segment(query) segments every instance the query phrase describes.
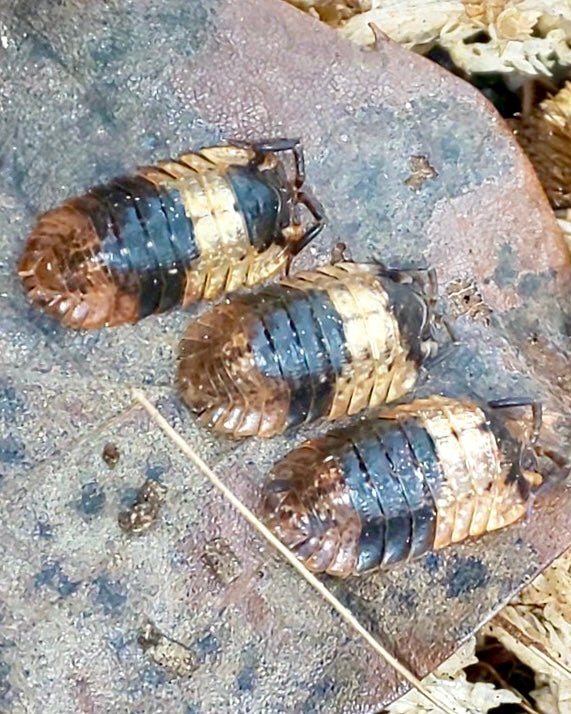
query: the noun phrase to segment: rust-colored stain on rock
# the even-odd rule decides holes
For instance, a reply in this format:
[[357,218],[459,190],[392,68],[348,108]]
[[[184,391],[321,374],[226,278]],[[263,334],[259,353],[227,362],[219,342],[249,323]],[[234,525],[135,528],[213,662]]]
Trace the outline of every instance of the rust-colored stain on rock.
[[[173,389],[176,348],[189,313],[177,312],[99,333],[71,333],[28,307],[14,268],[36,216],[96,183],[157,160],[224,139],[301,135],[306,152],[308,182],[325,204],[329,226],[293,264],[304,268],[326,261],[336,241],[346,242],[355,261],[376,257],[389,264],[428,263],[437,269],[444,309],[449,285],[469,279],[491,312],[487,322],[461,314],[454,324],[462,344],[432,370],[418,392],[476,393],[487,399],[524,394],[543,399],[561,449],[569,451],[569,282],[571,275],[568,251],[538,181],[504,123],[470,86],[389,41],[364,51],[289,6],[269,0],[135,0],[129,4],[41,0],[6,4],[0,9],[2,94],[0,200],[0,277],[2,374],[0,378],[0,416],[7,427],[0,440],[0,484],[6,517],[2,525],[5,570],[11,574],[10,587],[1,589],[3,631],[9,633],[0,653],[0,710],[10,712],[39,706],[43,712],[128,710],[221,711],[375,712],[404,689],[391,669],[371,653],[211,489],[130,402],[130,386],[141,386],[250,507],[259,510],[261,485],[273,461],[316,430],[234,445],[206,434],[180,404]],[[513,592],[571,543],[571,491],[562,487],[538,500],[527,522],[384,573],[328,584],[382,642],[422,677],[499,608]],[[159,522],[141,538],[127,538],[117,524],[118,513],[133,502],[133,484],[156,478],[169,486]],[[147,619],[190,649],[198,665],[189,678],[173,678],[139,649],[136,635]],[[436,173],[413,190],[407,185],[413,156],[423,156]],[[222,574],[210,550],[216,538],[230,545],[231,575]],[[117,444],[122,456],[112,471],[100,457],[106,442]]]

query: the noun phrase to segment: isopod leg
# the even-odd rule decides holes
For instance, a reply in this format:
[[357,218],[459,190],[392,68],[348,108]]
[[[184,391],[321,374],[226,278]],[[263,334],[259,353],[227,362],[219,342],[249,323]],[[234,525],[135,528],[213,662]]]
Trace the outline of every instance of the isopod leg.
[[553,462],[557,468],[554,472],[550,473],[548,477],[544,478],[542,484],[534,489],[530,488],[529,501],[526,517],[530,515],[535,498],[544,488],[560,484],[568,480],[571,473],[571,462],[568,458],[553,450],[544,448],[540,446],[535,446],[534,450],[537,456],[545,457]]
[[[298,205],[304,205],[312,215],[315,220],[299,237],[295,237],[289,244],[289,255],[286,267],[286,275],[289,274],[293,258],[296,256],[314,240],[324,227],[325,223],[325,217],[324,210],[322,206],[313,195],[306,191],[300,191],[297,195]],[[300,225],[301,221],[298,214],[295,218],[296,225]]]
[[315,220],[295,243],[292,247],[292,251],[295,255],[305,248],[321,231],[325,224],[325,215],[323,207],[311,193],[307,191],[300,191],[297,196],[298,202],[306,207]]
[[268,153],[292,152],[295,164],[295,175],[294,184],[295,188],[299,190],[305,181],[305,167],[303,151],[300,138],[280,138],[273,140],[263,140],[251,143],[251,147],[262,157]]
[[445,316],[435,312],[435,318],[438,323],[443,326],[450,340],[450,345],[455,347],[459,345],[460,341],[450,322],[450,320]]
[[532,428],[531,435],[529,439],[529,445],[534,446],[537,442],[541,430],[543,419],[543,412],[542,403],[530,398],[523,397],[521,398],[507,398],[489,401],[488,406],[493,409],[504,409],[524,407],[530,407],[532,414]]
[[438,295],[438,282],[436,270],[434,268],[424,267],[398,268],[388,266],[378,259],[373,260],[378,266],[382,275],[399,282],[408,277],[413,283],[417,283],[422,287],[428,301],[433,304],[436,302]]
[[300,138],[276,138],[278,139],[262,140],[251,142],[235,139],[230,140],[231,144],[239,148],[247,148],[253,150],[257,156],[256,164],[261,162],[267,153],[292,152],[295,164],[295,174],[294,185],[296,189],[300,189],[305,180],[305,168],[303,151]]
[[[425,267],[397,268],[388,266],[380,260],[375,258],[373,262],[379,267],[379,271],[381,275],[397,282],[411,282],[420,288],[429,307],[434,311],[438,298],[438,280],[435,268]],[[441,315],[437,315],[440,322],[443,323],[455,341],[457,341],[449,326]]]
[[540,447],[542,446],[538,446],[534,449],[539,456],[543,456],[551,460],[558,468],[557,472],[549,478],[549,484],[560,483],[566,480],[571,473],[571,461],[566,457],[559,453],[553,450]]

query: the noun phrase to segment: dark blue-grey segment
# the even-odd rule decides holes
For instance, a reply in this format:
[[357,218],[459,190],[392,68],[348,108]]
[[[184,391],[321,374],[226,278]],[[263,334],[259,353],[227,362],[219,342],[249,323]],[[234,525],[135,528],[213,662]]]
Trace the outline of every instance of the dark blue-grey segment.
[[332,364],[328,346],[310,305],[307,292],[289,288],[282,288],[280,292],[282,303],[289,316],[291,325],[305,361],[307,369],[309,386],[313,395],[307,419],[310,422],[326,414],[330,409],[333,397],[336,374]]
[[[127,263],[129,269],[125,269],[126,258],[123,254],[123,246],[118,236],[119,226],[117,221],[119,217],[115,215],[113,211],[114,201],[109,202],[107,192],[101,187],[102,198],[98,195],[100,187],[95,187],[91,193],[71,199],[68,203],[75,209],[88,217],[91,222],[100,241],[99,255],[106,266],[116,275],[134,272],[130,268],[130,263]],[[85,258],[91,257],[91,253],[96,250],[96,246],[85,246],[89,253]]]
[[[399,423],[392,419],[368,421],[343,436],[343,448],[338,450],[346,483],[349,489],[352,503],[362,523],[357,572],[363,572],[380,564],[389,565],[403,560],[417,558],[432,548],[436,530],[436,505],[429,483],[436,484],[440,482],[440,470],[434,449],[426,431],[411,418],[406,420],[407,432],[401,429]],[[413,449],[418,443],[418,455]]]
[[77,203],[91,206],[90,214],[101,239],[101,256],[122,286],[127,279],[130,286],[139,284],[140,317],[168,310],[182,302],[186,284],[186,271],[191,261],[198,257],[192,224],[185,213],[180,195],[176,189],[168,190],[156,187],[141,176],[117,178],[108,184],[94,187],[87,196],[77,199]]
[[136,176],[122,180],[120,185],[130,192],[143,226],[148,249],[158,273],[162,290],[156,312],[163,312],[180,303],[182,296],[185,275],[182,267],[177,264],[176,256],[171,241],[171,228],[164,211],[161,199],[153,184],[143,178]]
[[344,367],[351,361],[351,356],[347,346],[346,338],[342,319],[325,291],[314,289],[308,289],[305,294],[315,322],[321,334],[323,342],[326,346],[328,358],[336,377],[340,375]]
[[176,258],[176,263],[184,268],[188,267],[190,263],[198,258],[199,254],[195,239],[193,225],[186,213],[183,201],[180,192],[174,187],[165,188],[157,186],[156,190],[161,199],[162,206],[170,226],[170,237]]
[[377,424],[371,424],[371,436],[377,439],[379,446],[378,455],[370,471],[380,505],[384,514],[386,523],[385,542],[385,550],[381,565],[386,566],[409,559],[412,544],[413,522],[413,516],[403,488],[395,468],[395,464],[391,455],[392,444],[385,445],[385,435],[382,429],[377,428]]
[[264,291],[258,295],[258,299],[263,302],[260,306],[260,316],[264,326],[267,338],[275,354],[282,377],[290,389],[290,403],[287,423],[288,427],[296,426],[304,422],[309,412],[312,397],[306,365],[301,348],[295,338],[288,315],[281,305],[281,300],[276,299]]
[[316,419],[327,413],[332,401],[336,378],[349,360],[342,320],[325,291],[314,290],[304,291],[274,286],[270,286],[245,298],[261,322],[252,339],[252,351],[258,368],[264,376],[284,379],[290,391],[291,399],[287,423],[289,428]]
[[[169,303],[168,286],[169,281],[168,268],[175,260],[170,241],[170,228],[162,209],[160,200],[151,184],[144,179],[135,176],[116,179],[111,185],[116,186],[119,191],[123,190],[128,201],[134,206],[140,226],[139,240],[144,242],[149,259],[142,271],[143,275],[142,280],[146,279],[153,286],[148,296],[141,290],[140,309],[139,316],[143,318],[152,313],[161,312],[173,306]],[[175,279],[173,284],[178,287],[176,299],[174,305],[180,302],[181,283]],[[139,244],[138,251],[142,250]],[[130,243],[127,248],[132,248]]]
[[378,443],[365,435],[359,435],[355,440],[347,439],[340,459],[345,482],[349,489],[351,501],[360,518],[361,524],[361,532],[359,540],[359,551],[356,568],[357,573],[361,573],[376,567],[381,563],[384,550],[385,534],[385,518],[378,499],[375,488],[372,483],[370,470],[374,465],[378,457]]
[[102,256],[109,254],[111,261],[108,265],[113,274],[121,281],[136,275],[140,286],[139,299],[139,316],[143,317],[155,313],[160,302],[161,286],[154,259],[147,247],[148,238],[132,195],[120,185],[120,178],[111,184],[92,188],[89,195],[95,197],[104,208],[109,217],[106,234],[100,235]]
[[[260,374],[270,378],[283,380],[283,376],[280,363],[277,357],[275,348],[265,328],[261,318],[259,312],[265,308],[264,304],[259,301],[258,294],[254,293],[237,299],[238,301],[247,305],[249,310],[255,315],[256,319],[252,321],[252,332],[248,335],[251,347],[252,354]],[[259,304],[256,310],[256,303]]]
[[306,391],[310,396],[306,419],[312,421],[323,414],[331,400],[332,390],[328,375],[328,364],[319,332],[315,327],[311,312],[302,291],[289,288],[281,288],[277,294],[282,298],[280,303],[287,314],[294,338],[304,361],[306,373]]
[[281,200],[279,192],[265,180],[263,174],[253,167],[236,166],[229,169],[227,175],[236,198],[236,208],[242,215],[246,224],[251,245],[255,247],[258,252],[262,252],[275,242],[283,242],[283,238],[279,229],[278,220],[280,214]]
[[433,502],[436,504],[444,478],[444,474],[440,466],[436,449],[434,442],[427,430],[412,417],[400,420],[399,425],[401,430],[406,437],[411,450],[414,461],[421,466],[425,484],[431,496]]
[[381,429],[382,439],[387,455],[393,465],[393,473],[399,481],[412,518],[412,535],[410,553],[411,559],[423,554],[433,545],[436,522],[435,506],[425,482],[421,466],[417,461],[405,433],[400,429],[397,421],[386,421],[377,422]]

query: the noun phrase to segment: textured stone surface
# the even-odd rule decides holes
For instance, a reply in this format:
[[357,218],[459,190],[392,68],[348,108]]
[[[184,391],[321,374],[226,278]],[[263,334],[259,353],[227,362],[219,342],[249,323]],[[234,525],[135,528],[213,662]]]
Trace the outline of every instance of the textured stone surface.
[[[569,259],[560,233],[534,176],[500,120],[470,87],[389,42],[376,51],[360,50],[287,6],[268,0],[120,0],[0,2],[0,497],[2,501],[0,611],[0,712],[107,712],[374,712],[400,690],[395,677],[224,503],[130,401],[129,386],[141,387],[249,505],[256,510],[260,483],[270,463],[307,433],[238,446],[208,437],[181,408],[172,389],[175,347],[187,316],[180,311],[132,326],[90,334],[69,333],[27,306],[13,268],[35,214],[96,181],[224,136],[301,135],[307,148],[308,179],[327,207],[330,226],[299,262],[308,265],[328,255],[331,245],[341,237],[357,259],[376,255],[389,262],[431,262],[438,270],[445,309],[448,286],[467,281],[485,303],[489,324],[466,313],[455,324],[463,343],[432,371],[422,388],[505,396],[524,391],[545,399],[552,414],[569,414]],[[330,585],[364,623],[420,676],[430,670],[520,586],[571,542],[568,516],[571,494],[563,488],[540,500],[527,524],[387,573]],[[123,534],[116,521],[148,477],[169,485],[157,522],[141,537]],[[137,644],[138,631],[150,620],[166,637],[189,646],[196,669],[186,678],[159,666]],[[119,446],[120,461],[110,470],[100,455],[109,441]],[[568,434],[560,430],[561,446],[569,451]]]

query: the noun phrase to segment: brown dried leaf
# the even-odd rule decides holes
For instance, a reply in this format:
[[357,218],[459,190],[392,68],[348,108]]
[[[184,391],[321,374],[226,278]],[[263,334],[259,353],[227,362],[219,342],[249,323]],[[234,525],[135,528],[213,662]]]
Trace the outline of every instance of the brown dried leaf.
[[571,209],[564,210],[556,211],[556,216],[559,224],[562,230],[568,246],[571,252]]
[[[504,689],[499,689],[488,683],[479,682],[475,683],[467,681],[465,669],[478,661],[475,655],[476,638],[472,638],[434,672],[423,680],[423,684],[432,692],[438,696],[446,695],[447,699],[453,701],[466,710],[484,714],[490,710],[502,704],[519,704],[522,700],[512,692]],[[385,710],[390,714],[414,714],[431,713],[435,710],[415,691],[411,691],[393,703]]]
[[516,138],[530,159],[553,207],[557,209],[571,208],[571,82],[567,82],[565,86],[553,97],[542,102],[528,117],[510,122]]

